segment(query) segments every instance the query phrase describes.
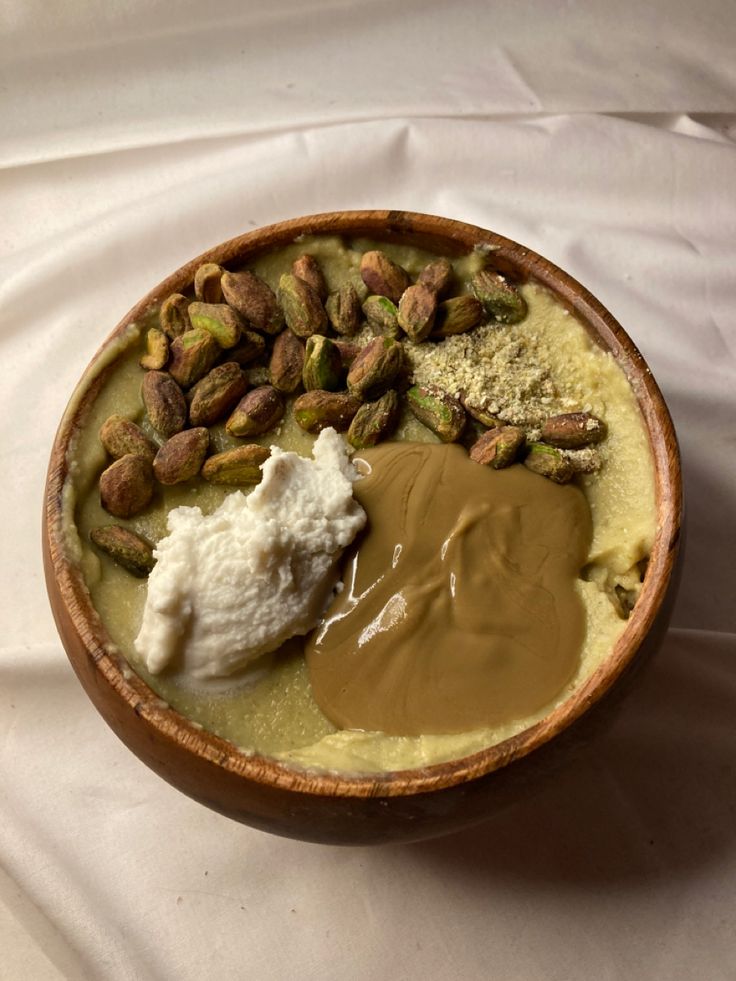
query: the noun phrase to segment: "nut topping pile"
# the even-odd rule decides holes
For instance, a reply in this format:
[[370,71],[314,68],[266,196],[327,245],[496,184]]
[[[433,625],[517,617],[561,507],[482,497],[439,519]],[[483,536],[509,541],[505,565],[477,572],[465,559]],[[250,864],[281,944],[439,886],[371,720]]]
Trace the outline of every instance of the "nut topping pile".
[[[113,414],[100,429],[100,439],[112,461],[99,477],[101,505],[115,518],[129,519],[143,511],[154,497],[156,483],[167,486],[199,478],[214,483],[235,486],[258,484],[269,449],[248,440],[269,433],[281,423],[290,399],[296,424],[313,435],[330,426],[343,433],[355,450],[370,447],[392,435],[405,408],[443,442],[463,442],[474,462],[499,469],[518,462],[558,483],[569,482],[581,467],[572,462],[573,451],[592,447],[606,437],[606,424],[586,411],[550,416],[533,434],[433,385],[416,385],[403,343],[430,345],[488,324],[514,325],[525,318],[528,306],[516,286],[490,267],[476,272],[462,291],[448,259],[432,259],[413,283],[408,273],[381,250],[370,250],[361,256],[360,277],[348,278],[329,295],[323,271],[313,255],[301,254],[280,278],[276,292],[252,270],[229,271],[214,263],[201,264],[194,277],[194,299],[177,293],[163,300],[158,325],[147,332],[141,395],[148,421],[161,441],[157,446],[135,422]],[[146,577],[153,565],[151,544],[123,525],[107,525],[91,532],[93,544],[134,575]],[[229,436],[242,440],[242,445],[211,455],[210,426],[223,423]],[[244,369],[261,368],[268,382],[251,388]],[[372,337],[364,344],[366,327]]]

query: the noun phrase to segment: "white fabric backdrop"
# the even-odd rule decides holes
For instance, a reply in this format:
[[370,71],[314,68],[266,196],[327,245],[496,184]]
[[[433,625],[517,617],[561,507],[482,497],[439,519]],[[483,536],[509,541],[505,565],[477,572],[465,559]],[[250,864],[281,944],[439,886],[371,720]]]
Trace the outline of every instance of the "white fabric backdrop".
[[[60,5],[4,0],[0,68],[0,349],[6,372],[0,390],[3,442],[0,680],[0,977],[136,979],[514,979],[715,979],[736,977],[736,791],[736,611],[734,604],[736,445],[736,120],[735,15],[733,3],[649,3],[644,11],[596,3],[309,3]],[[687,558],[672,630],[659,657],[615,722],[552,787],[474,831],[415,846],[335,849],[282,840],[236,825],[191,802],[149,772],[111,734],[86,700],[63,655],[45,598],[39,552],[41,496],[50,443],[68,395],[100,341],[138,297],[185,260],[233,234],[289,216],[347,207],[397,207],[443,214],[489,227],[537,249],[585,283],[621,321],[641,348],[671,405],[684,455],[689,512]]]

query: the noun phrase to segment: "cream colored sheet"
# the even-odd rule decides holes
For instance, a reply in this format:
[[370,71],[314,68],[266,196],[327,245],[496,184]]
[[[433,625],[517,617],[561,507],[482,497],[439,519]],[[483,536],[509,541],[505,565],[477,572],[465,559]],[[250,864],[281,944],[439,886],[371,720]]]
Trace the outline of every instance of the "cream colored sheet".
[[[2,639],[0,643],[0,977],[187,980],[204,978],[464,981],[617,978],[652,981],[731,978],[734,974],[736,686],[736,501],[736,323],[736,147],[734,12],[730,2],[625,4],[434,2],[189,3],[48,4],[5,0],[0,58],[0,351],[2,355]],[[52,435],[73,386],[101,339],[140,295],[186,259],[231,235],[287,216],[344,207],[405,207],[477,222],[534,247],[584,282],[617,316],[640,345],[671,404],[684,451],[689,508],[688,553],[672,632],[613,727],[552,784],[483,827],[439,841],[403,847],[334,849],[277,839],[227,821],[179,794],[145,768],[116,740],[88,703],[63,655],[46,602],[39,552],[41,493]]]

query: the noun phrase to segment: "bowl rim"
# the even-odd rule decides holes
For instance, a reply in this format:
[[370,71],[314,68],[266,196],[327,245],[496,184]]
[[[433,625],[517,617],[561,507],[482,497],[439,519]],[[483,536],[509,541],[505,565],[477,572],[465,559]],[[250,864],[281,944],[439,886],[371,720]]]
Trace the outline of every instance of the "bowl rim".
[[[492,231],[464,222],[422,213],[393,210],[354,210],[307,215],[258,228],[214,246],[170,274],[133,306],[98,349],[74,390],[53,442],[44,498],[44,545],[47,571],[58,587],[60,600],[84,646],[98,685],[107,686],[151,731],[153,738],[176,743],[197,757],[251,781],[290,791],[326,797],[379,797],[427,794],[487,775],[531,753],[568,728],[605,695],[633,661],[666,596],[675,565],[682,518],[682,484],[679,453],[673,422],[661,392],[641,353],[615,318],[587,289],[559,267],[532,250]],[[99,370],[118,338],[169,295],[191,285],[196,267],[203,262],[244,265],[263,254],[311,234],[421,245],[438,254],[459,255],[475,249],[489,250],[499,270],[532,279],[549,289],[579,321],[598,345],[611,352],[628,379],[642,415],[653,457],[657,526],[642,591],[622,635],[598,668],[546,717],[512,737],[456,760],[391,772],[353,774],[300,766],[244,750],[200,727],[163,702],[118,653],[93,605],[79,566],[70,558],[64,539],[64,488],[70,473],[69,449],[114,362]],[[80,673],[72,653],[66,649],[73,666]]]

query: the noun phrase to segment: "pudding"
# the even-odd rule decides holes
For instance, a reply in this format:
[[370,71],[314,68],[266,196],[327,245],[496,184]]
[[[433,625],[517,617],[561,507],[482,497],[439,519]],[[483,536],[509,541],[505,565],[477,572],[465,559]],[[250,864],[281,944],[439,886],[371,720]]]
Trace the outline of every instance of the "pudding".
[[[223,297],[205,291],[218,277],[200,275],[200,298],[166,301],[130,329],[107,354],[108,364],[92,409],[75,438],[65,494],[65,533],[69,553],[80,565],[94,605],[115,648],[160,697],[196,723],[242,748],[298,766],[350,773],[392,771],[458,759],[522,731],[566,700],[602,663],[625,628],[627,614],[635,604],[655,531],[654,471],[648,441],[633,392],[613,357],[596,346],[578,321],[544,287],[531,281],[511,286],[523,303],[522,318],[502,306],[498,317],[485,314],[471,329],[452,332],[474,310],[474,303],[449,304],[464,297],[481,302],[469,289],[475,275],[492,268],[493,256],[481,250],[451,261],[452,293],[427,332],[416,290],[396,330],[390,316],[437,258],[414,248],[324,236],[303,239],[253,261],[246,272],[269,287],[293,322],[279,331],[267,302],[240,304],[241,329],[232,346],[212,349],[210,328],[221,331],[217,344],[229,344],[228,322],[212,328],[212,310]],[[168,512],[185,505],[211,515],[229,494],[249,492],[249,485],[212,482],[200,474],[228,471],[216,458],[249,445],[312,455],[314,412],[336,411],[328,399],[302,401],[317,389],[282,391],[283,411],[265,432],[236,435],[269,409],[264,396],[251,397],[274,382],[274,360],[282,386],[287,378],[293,337],[310,349],[310,367],[322,381],[329,376],[329,346],[311,337],[326,337],[342,344],[341,357],[354,358],[379,336],[401,344],[405,373],[394,381],[401,397],[390,438],[377,448],[423,445],[443,449],[444,432],[411,391],[439,392],[466,413],[454,447],[473,446],[495,429],[521,428],[526,444],[545,447],[544,428],[550,419],[574,415],[605,422],[605,439],[561,452],[574,474],[566,489],[577,494],[590,518],[590,531],[571,590],[579,613],[579,642],[554,691],[546,690],[541,705],[514,707],[509,715],[435,731],[392,732],[353,724],[346,728],[325,713],[314,696],[302,637],[294,637],[240,673],[202,685],[175,666],[153,675],[135,650],[147,596],[147,584],[93,543],[95,532],[113,521],[153,545],[166,536]],[[99,434],[114,415],[138,426],[158,457],[164,445],[181,434],[206,429],[208,455],[193,476],[171,483],[154,480],[150,499],[132,514],[111,515],[100,502],[100,477],[113,465]],[[203,378],[239,357],[252,405],[208,423],[206,413],[214,398],[187,374],[194,359],[180,343],[162,364],[156,357],[157,332],[177,304],[188,313],[200,365],[213,358]],[[341,294],[345,282],[360,285],[363,256],[380,251],[407,274],[394,300],[377,292],[364,296],[354,333],[338,333],[351,312],[349,298]],[[167,426],[176,416],[161,384],[145,403],[141,398],[142,380],[156,372],[180,379],[191,421],[194,406],[206,424],[168,434]],[[317,269],[324,281],[326,317],[317,333],[304,337],[304,293],[293,270],[298,262],[304,276]],[[237,304],[240,269],[232,268],[228,281],[220,274],[222,292]],[[517,471],[547,488],[547,478],[515,461],[498,476]],[[364,405],[374,405],[385,395],[366,389]],[[151,423],[161,405],[168,407],[157,427]],[[158,469],[168,479],[173,463]],[[113,474],[112,487],[119,489],[120,477]]]

